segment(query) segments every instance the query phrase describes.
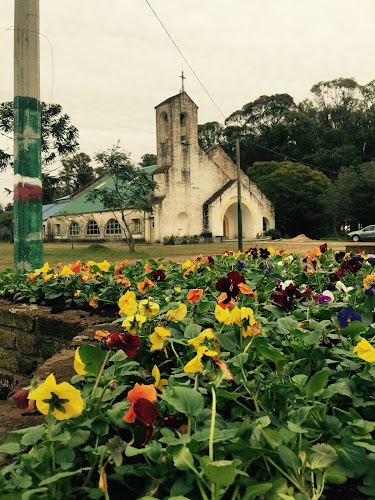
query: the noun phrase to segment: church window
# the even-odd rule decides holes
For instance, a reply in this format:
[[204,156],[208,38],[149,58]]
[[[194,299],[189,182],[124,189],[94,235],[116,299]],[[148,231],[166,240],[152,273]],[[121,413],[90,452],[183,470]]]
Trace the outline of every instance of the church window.
[[136,233],[140,233],[140,219],[133,219],[133,232]]
[[69,231],[69,235],[72,236],[76,236],[80,234],[80,228],[77,222],[73,221],[70,226]]
[[108,235],[121,234],[121,227],[118,221],[117,220],[112,218],[112,219],[109,220],[106,227],[106,234]]
[[98,225],[95,220],[91,220],[87,225],[86,231],[86,235],[98,235],[100,234],[100,230]]
[[186,113],[181,113],[180,116],[180,136],[181,142],[183,142],[187,141],[187,117]]
[[56,235],[60,235],[60,224],[56,224],[55,226],[56,230]]
[[263,217],[263,232],[269,231],[268,230],[270,226],[270,224],[267,218],[265,217]]
[[162,143],[168,140],[168,116],[166,112],[162,112],[160,116],[160,140]]

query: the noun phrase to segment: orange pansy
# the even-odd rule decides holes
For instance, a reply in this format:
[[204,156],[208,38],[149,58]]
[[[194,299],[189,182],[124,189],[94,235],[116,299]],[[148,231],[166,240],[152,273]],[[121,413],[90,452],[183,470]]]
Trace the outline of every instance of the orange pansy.
[[147,278],[145,278],[143,282],[137,284],[137,287],[140,292],[140,293],[145,294],[155,285]]
[[153,272],[152,271],[152,269],[150,265],[148,264],[150,263],[146,263],[144,266],[144,270],[149,273]]
[[157,401],[157,394],[156,389],[154,385],[150,385],[140,384],[136,383],[133,389],[128,392],[127,398],[131,405],[128,411],[124,417],[124,421],[128,423],[134,423],[136,418],[136,414],[134,411],[134,404],[138,399],[142,398],[147,400],[153,403]]
[[193,303],[196,301],[200,301],[202,297],[203,293],[203,289],[190,289],[187,295],[187,298],[188,302],[192,304]]
[[230,302],[226,303],[223,301],[227,299],[227,294],[228,293],[224,292],[218,297],[218,305],[222,308],[224,309],[229,308],[231,309],[235,307],[235,301],[233,297]]
[[239,287],[240,291],[244,294],[249,295],[255,298],[256,299],[258,298],[258,294],[251,289],[248,285],[243,283],[239,283],[237,286]]

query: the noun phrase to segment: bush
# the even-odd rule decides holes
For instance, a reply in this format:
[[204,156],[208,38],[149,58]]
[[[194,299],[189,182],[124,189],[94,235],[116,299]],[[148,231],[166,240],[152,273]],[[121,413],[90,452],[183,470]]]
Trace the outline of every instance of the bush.
[[270,229],[265,232],[265,236],[271,236],[272,238],[272,240],[274,240],[282,238],[282,234],[281,233],[278,229],[274,228],[275,229]]
[[163,244],[166,245],[175,245],[176,243],[176,239],[173,235],[169,237],[165,237],[163,240]]

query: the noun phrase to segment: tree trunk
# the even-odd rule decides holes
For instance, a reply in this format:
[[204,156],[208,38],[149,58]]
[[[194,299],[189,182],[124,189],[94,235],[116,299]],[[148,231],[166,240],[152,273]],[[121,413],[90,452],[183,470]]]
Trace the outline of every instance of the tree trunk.
[[121,212],[122,221],[123,221],[125,228],[125,235],[129,248],[129,250],[132,254],[135,250],[135,242],[130,229],[129,225],[127,224],[125,216],[123,212]]

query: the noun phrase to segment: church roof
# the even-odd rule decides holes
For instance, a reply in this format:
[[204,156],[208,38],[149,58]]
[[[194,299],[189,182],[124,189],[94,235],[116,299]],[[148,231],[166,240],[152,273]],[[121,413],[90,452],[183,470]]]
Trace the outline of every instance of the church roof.
[[204,204],[205,205],[210,205],[217,199],[228,189],[237,181],[233,179],[229,181],[225,184],[225,185],[213,194]]
[[[94,190],[103,189],[105,188],[110,190],[115,188],[113,178],[109,175],[104,175],[92,182],[82,190],[75,194],[70,201],[63,203],[55,204],[56,209],[49,216],[53,215],[57,216],[70,215],[108,211],[108,210],[100,200],[90,201],[87,200],[87,195]],[[143,167],[142,171],[148,174],[152,174],[158,166],[154,165],[147,167]]]
[[155,109],[156,109],[161,106],[171,102],[176,99],[181,97],[182,96],[186,96],[197,108],[198,110],[198,107],[186,92],[180,92],[180,93],[173,96],[167,99],[156,106],[155,105]]

